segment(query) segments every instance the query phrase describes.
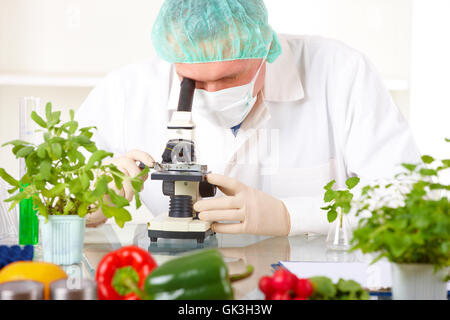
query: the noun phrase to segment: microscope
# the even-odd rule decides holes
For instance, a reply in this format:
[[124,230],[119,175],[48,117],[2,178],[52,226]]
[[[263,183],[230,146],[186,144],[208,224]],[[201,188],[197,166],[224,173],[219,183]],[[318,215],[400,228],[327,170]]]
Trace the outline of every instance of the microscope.
[[157,180],[162,181],[162,192],[164,196],[170,197],[168,216],[164,216],[154,219],[148,223],[148,236],[152,242],[157,242],[158,238],[175,239],[196,239],[198,243],[203,243],[206,237],[214,234],[210,227],[211,223],[198,220],[198,214],[193,208],[193,204],[202,198],[215,196],[217,187],[207,182],[206,177],[209,172],[206,165],[197,164],[195,151],[195,125],[192,120],[192,106],[196,84],[194,80],[184,78],[181,83],[179,102],[177,110],[174,112],[168,125],[169,140],[162,155],[162,162],[154,164],[151,180]]

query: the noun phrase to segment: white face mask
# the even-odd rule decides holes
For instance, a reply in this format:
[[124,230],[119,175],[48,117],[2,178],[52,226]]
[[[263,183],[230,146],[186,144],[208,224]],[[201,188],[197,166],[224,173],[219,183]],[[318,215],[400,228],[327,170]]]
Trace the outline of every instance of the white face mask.
[[255,83],[265,61],[264,59],[256,74],[251,82],[245,85],[226,89],[214,92],[210,92],[200,89],[195,89],[194,104],[194,109],[207,114],[211,121],[217,125],[224,128],[231,128],[243,122],[257,101],[257,96],[253,97]]

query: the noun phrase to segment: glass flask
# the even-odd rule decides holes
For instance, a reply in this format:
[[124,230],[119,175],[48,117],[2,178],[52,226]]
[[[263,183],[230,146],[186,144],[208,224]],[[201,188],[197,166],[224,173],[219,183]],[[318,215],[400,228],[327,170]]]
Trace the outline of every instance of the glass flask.
[[342,213],[339,207],[338,210],[338,215],[336,219],[330,226],[326,241],[328,250],[335,250],[342,251],[350,249],[350,242],[352,235],[352,231],[348,219],[347,215]]

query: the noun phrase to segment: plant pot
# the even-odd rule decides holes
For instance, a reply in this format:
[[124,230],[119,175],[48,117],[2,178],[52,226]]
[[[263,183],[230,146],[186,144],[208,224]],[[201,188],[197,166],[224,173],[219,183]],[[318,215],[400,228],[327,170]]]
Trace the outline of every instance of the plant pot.
[[43,253],[43,260],[47,262],[51,262],[56,264],[63,265],[77,264],[81,262],[84,239],[85,227],[86,219],[73,215],[68,215],[64,216],[49,216],[47,224],[45,221],[45,217],[39,215],[41,234],[41,242]]
[[430,264],[404,264],[392,263],[392,292],[394,300],[447,300],[447,282],[443,281],[450,268],[444,268],[434,273],[434,266]]

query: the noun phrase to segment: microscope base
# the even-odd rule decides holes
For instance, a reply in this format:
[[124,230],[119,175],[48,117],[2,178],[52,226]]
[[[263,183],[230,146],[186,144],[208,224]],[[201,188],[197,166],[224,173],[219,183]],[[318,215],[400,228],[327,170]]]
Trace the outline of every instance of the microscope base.
[[152,243],[153,242],[157,242],[158,238],[171,239],[196,239],[198,243],[203,243],[206,238],[214,234],[214,233],[210,228],[211,223],[190,218],[175,218],[165,217],[163,218],[155,219],[148,224],[148,235]]
[[153,242],[157,242],[158,238],[171,239],[193,239],[197,240],[197,243],[203,243],[207,237],[213,235],[213,232],[210,228],[208,231],[204,232],[190,232],[170,231],[148,230],[148,235],[152,243]]

